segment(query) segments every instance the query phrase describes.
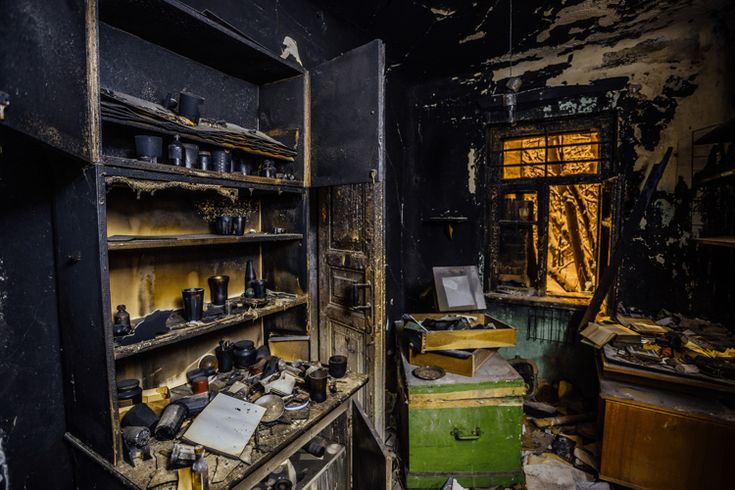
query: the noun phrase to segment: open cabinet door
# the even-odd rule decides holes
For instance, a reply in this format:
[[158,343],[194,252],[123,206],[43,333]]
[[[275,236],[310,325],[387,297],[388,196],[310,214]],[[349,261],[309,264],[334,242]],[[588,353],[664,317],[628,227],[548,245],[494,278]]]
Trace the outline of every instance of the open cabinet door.
[[[96,48],[97,39],[96,0],[0,0],[0,104],[7,102],[0,125],[6,126],[74,156],[87,160],[96,160],[95,143],[98,124],[91,107],[98,108],[96,96],[97,77],[96,66],[97,55]],[[90,97],[90,91],[95,91],[95,97]]]
[[358,401],[353,401],[352,410],[352,489],[357,490],[379,490],[392,488],[392,457],[385,447]]
[[375,40],[320,65],[311,71],[311,186],[316,187],[375,182],[383,179],[384,84],[385,58],[383,41]]

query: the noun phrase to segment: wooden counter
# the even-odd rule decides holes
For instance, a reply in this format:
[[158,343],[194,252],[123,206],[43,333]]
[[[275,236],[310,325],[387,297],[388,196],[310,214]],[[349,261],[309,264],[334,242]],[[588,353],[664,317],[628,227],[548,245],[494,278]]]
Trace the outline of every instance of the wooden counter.
[[[366,375],[348,373],[345,377],[337,381],[338,394],[329,394],[325,402],[318,404],[311,403],[308,420],[296,420],[289,424],[277,424],[271,427],[265,427],[261,424],[250,442],[248,447],[254,446],[250,465],[240,460],[207,452],[206,457],[209,468],[210,490],[237,488],[249,489],[258,483],[290,456],[343,415],[351,417],[350,409],[353,396],[369,381]],[[67,433],[66,438],[77,450],[85,455],[108,474],[112,474],[121,488],[156,489],[176,489],[178,479],[176,470],[167,470],[170,451],[175,441],[158,441],[152,438],[151,447],[153,458],[139,463],[134,467],[124,462],[114,466],[94,452],[72,435]]]
[[640,489],[659,489],[732,488],[731,470],[735,465],[735,455],[730,446],[735,437],[735,410],[711,396],[696,396],[601,379],[600,384],[601,400],[604,405],[604,423],[600,475],[601,479]]

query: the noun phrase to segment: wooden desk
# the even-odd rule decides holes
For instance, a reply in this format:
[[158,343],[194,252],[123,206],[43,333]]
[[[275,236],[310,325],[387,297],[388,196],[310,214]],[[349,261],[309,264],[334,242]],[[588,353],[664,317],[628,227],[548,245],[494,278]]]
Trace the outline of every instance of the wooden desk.
[[[358,390],[367,383],[368,376],[350,373],[340,380],[338,394],[328,394],[328,399],[320,404],[311,404],[309,418],[286,424],[278,424],[270,428],[259,428],[257,436],[268,445],[268,451],[253,450],[251,465],[239,460],[207,452],[211,490],[236,488],[249,490],[279,466],[284,460],[292,455],[318,434],[329,431],[331,436],[347,447],[349,453],[353,453],[351,446],[353,425],[353,400]],[[68,433],[66,438],[72,445],[75,455],[79,454],[84,458],[77,458],[78,473],[77,475],[79,488],[104,488],[175,489],[178,481],[176,470],[167,470],[168,456],[175,441],[151,441],[153,459],[139,462],[135,468],[126,463],[113,465]],[[375,472],[378,478],[390,472],[391,465],[381,444],[377,444],[388,470],[382,474]],[[365,441],[372,434],[359,434],[363,443],[358,450],[364,450]],[[359,423],[354,425],[356,431],[364,429],[365,424]],[[106,484],[100,484],[100,479],[111,476]],[[356,458],[352,458],[367,460],[365,455]],[[374,454],[370,461],[375,464]],[[360,412],[356,417],[363,417]]]
[[601,479],[640,489],[664,489],[668,490],[702,488],[707,489],[733,488],[731,471],[735,466],[735,452],[730,448],[735,437],[735,410],[724,405],[715,398],[678,393],[602,379],[600,383],[601,400],[604,407],[604,423],[600,475]]

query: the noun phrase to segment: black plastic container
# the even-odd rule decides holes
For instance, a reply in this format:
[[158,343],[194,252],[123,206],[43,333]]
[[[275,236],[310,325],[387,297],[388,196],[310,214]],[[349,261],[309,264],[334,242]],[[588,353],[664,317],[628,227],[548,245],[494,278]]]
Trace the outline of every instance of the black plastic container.
[[208,282],[210,289],[210,301],[213,305],[222,306],[224,305],[228,297],[228,293],[227,288],[228,288],[229,276],[223,275],[216,275],[208,278]]
[[327,390],[328,370],[321,368],[311,372],[307,377],[307,384],[311,400],[317,403],[320,403],[325,401],[327,397],[326,390]]
[[263,279],[258,279],[253,281],[251,286],[254,291],[254,297],[258,299],[262,299],[266,298],[266,281]]
[[242,216],[233,216],[232,219],[232,235],[244,235],[245,220]]
[[229,341],[221,340],[219,344],[215,349],[215,354],[217,358],[218,364],[218,372],[223,373],[231,372],[234,364],[233,351],[232,345]]
[[127,406],[142,403],[142,389],[139,380],[135,379],[123,379],[116,382],[117,396],[119,406]]
[[186,407],[182,404],[174,402],[168,405],[164,410],[154,432],[156,439],[161,440],[171,440],[176,436],[182,425],[187,415],[188,411]]
[[240,369],[247,368],[256,363],[257,352],[253,342],[248,340],[243,340],[233,344],[232,354],[235,366]]
[[214,226],[214,230],[216,234],[221,235],[232,235],[233,219],[231,216],[220,216],[215,219]]
[[203,97],[183,91],[179,93],[178,114],[186,118],[198,125],[201,115],[201,109],[205,100]]
[[149,135],[135,135],[135,142],[136,152],[138,159],[152,163],[158,163],[162,157],[163,151],[163,142],[161,137]]
[[184,311],[183,311],[185,320],[188,322],[201,320],[203,315],[204,295],[204,288],[188,288],[181,291],[182,292]]
[[200,151],[198,155],[197,168],[203,170],[211,170],[211,159],[212,159],[210,151]]
[[334,355],[329,358],[329,375],[335,378],[342,378],[346,374],[347,366],[347,360],[346,356],[340,355]]
[[212,152],[212,170],[219,172],[230,172],[231,168],[231,156],[230,152],[223,150],[216,150]]
[[183,165],[186,168],[195,168],[199,151],[198,146],[194,144],[183,143],[184,154]]

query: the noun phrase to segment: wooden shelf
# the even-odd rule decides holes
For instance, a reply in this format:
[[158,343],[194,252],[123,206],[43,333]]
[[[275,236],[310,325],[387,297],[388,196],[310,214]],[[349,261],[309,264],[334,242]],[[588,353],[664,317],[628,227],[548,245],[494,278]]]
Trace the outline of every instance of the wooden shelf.
[[153,339],[144,341],[129,345],[115,345],[113,351],[115,360],[126,358],[202,335],[224,329],[228,327],[285,311],[306,304],[308,296],[304,294],[291,298],[274,298],[271,303],[264,307],[256,309],[252,309],[220,318],[207,323],[188,324],[183,322],[179,324],[172,325],[172,330]]
[[695,238],[694,240],[704,245],[718,246],[723,247],[735,247],[735,236],[722,236],[718,237]]
[[303,234],[293,233],[274,234],[270,233],[247,233],[241,236],[231,235],[202,234],[158,236],[154,237],[133,237],[123,240],[112,240],[108,238],[108,251],[127,250],[134,250],[179,247],[225,245],[248,243],[271,242],[303,240]]
[[99,0],[99,14],[100,20],[112,26],[125,31],[203,64],[235,77],[258,84],[266,83],[299,75],[304,72],[303,68],[293,61],[281,59],[259,44],[241,34],[231,27],[206,17],[200,12],[177,0]]
[[117,175],[146,180],[160,180],[238,188],[249,189],[255,191],[278,193],[305,193],[304,181],[277,179],[233,173],[225,173],[205,170],[193,169],[158,163],[151,163],[134,159],[110,156],[104,156],[102,162],[109,170],[109,175]]

